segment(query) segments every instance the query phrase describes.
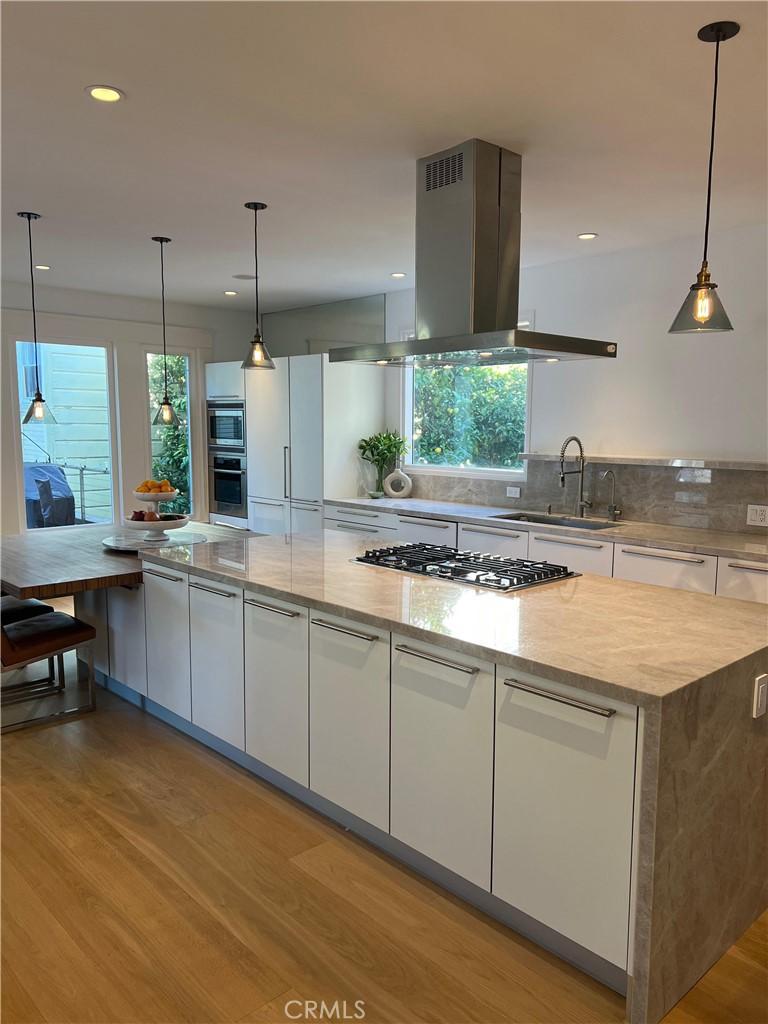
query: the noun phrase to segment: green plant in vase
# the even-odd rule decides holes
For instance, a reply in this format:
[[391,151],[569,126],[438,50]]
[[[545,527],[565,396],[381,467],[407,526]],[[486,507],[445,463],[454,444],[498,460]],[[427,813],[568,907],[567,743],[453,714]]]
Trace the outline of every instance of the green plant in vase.
[[381,497],[383,493],[383,481],[385,476],[395,468],[398,459],[407,453],[407,441],[397,433],[392,431],[383,431],[360,440],[358,447],[362,459],[372,464],[376,470],[376,492],[369,492],[372,496]]

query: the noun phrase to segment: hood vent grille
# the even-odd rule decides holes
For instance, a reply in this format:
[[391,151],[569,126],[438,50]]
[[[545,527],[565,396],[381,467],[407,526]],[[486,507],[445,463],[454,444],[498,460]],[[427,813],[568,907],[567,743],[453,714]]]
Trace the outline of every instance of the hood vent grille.
[[425,163],[425,191],[430,191],[463,181],[464,175],[464,155],[462,151]]

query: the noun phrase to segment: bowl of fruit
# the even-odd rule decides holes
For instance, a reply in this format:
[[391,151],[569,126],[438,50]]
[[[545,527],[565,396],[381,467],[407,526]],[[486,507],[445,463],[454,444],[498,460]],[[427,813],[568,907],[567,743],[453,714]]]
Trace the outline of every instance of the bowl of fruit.
[[177,497],[179,493],[167,479],[158,481],[153,479],[146,479],[133,492],[133,497],[140,501],[155,503],[172,501]]
[[123,525],[128,529],[145,531],[145,538],[160,541],[167,539],[166,531],[181,528],[189,522],[189,515],[170,513],[159,513],[153,509],[148,510],[134,510],[130,517],[123,520]]

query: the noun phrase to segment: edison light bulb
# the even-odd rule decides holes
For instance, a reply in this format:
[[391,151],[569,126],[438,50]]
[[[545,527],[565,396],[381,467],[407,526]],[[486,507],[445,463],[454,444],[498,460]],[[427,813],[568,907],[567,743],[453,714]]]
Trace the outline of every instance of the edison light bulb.
[[161,407],[161,413],[162,423],[169,424],[173,422],[173,410],[170,404],[166,404],[164,403]]
[[696,291],[693,315],[695,320],[700,323],[706,323],[712,316],[714,305],[710,288],[701,288]]
[[45,419],[45,403],[41,400],[35,400],[33,403],[33,412],[32,417],[34,420],[41,421]]

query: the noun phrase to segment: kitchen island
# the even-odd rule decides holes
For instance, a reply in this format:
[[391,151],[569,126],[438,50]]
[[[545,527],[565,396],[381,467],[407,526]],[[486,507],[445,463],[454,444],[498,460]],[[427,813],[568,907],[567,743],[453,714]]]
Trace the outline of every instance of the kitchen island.
[[521,932],[627,994],[631,1022],[658,1021],[766,907],[768,716],[752,718],[754,679],[768,668],[768,613],[764,606],[586,575],[506,595],[358,563],[366,542],[327,531],[313,535],[233,539],[228,542],[145,553],[144,570],[148,665],[157,660],[161,667],[140,699],[145,707],[372,841]]

